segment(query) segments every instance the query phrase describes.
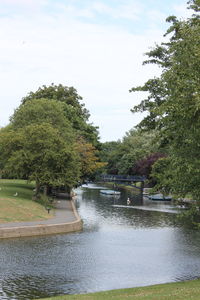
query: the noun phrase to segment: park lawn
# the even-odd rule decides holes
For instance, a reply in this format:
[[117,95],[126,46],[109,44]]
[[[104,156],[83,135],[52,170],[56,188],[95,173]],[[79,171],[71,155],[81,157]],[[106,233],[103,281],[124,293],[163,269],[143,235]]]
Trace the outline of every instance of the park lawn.
[[[36,202],[32,201],[32,198],[34,186],[33,182],[29,183],[25,180],[8,180],[0,179],[0,223],[16,222],[31,221],[50,219],[53,215],[53,211],[48,214],[47,210],[40,204]],[[17,193],[17,196],[13,196]]]
[[192,280],[194,281],[189,281],[172,283],[156,285],[144,287],[118,290],[114,290],[103,292],[89,294],[60,296],[41,299],[40,300],[82,300],[121,300],[125,299],[136,300],[200,300],[200,280]]

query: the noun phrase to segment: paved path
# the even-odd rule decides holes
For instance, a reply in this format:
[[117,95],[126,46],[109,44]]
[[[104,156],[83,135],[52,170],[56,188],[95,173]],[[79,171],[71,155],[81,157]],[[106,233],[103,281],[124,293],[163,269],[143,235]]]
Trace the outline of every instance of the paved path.
[[55,213],[55,217],[54,217],[50,219],[41,221],[23,222],[8,223],[0,224],[0,228],[23,227],[26,226],[40,225],[44,224],[45,225],[52,224],[56,224],[69,223],[77,220],[75,215],[73,211],[72,205],[70,200],[58,199],[56,205]]

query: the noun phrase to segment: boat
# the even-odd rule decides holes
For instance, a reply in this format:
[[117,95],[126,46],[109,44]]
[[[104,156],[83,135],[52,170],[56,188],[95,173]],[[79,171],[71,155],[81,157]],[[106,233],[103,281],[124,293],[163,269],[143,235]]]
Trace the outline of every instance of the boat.
[[82,188],[90,189],[94,190],[98,190],[103,189],[101,190],[106,189],[108,188],[105,188],[102,186],[90,185],[92,184],[87,185],[83,184],[85,185],[82,185]]
[[155,195],[150,195],[147,197],[151,200],[158,201],[171,201],[172,199],[172,197],[170,196],[165,196],[162,194],[153,194]]
[[102,194],[109,195],[120,195],[120,192],[119,191],[111,190],[100,190],[101,195]]

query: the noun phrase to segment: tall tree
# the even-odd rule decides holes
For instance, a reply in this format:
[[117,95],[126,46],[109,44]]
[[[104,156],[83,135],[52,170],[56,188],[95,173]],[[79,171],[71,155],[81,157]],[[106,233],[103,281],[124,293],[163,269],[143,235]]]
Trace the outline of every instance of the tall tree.
[[101,158],[103,161],[107,162],[105,169],[106,172],[112,174],[128,174],[130,175],[135,174],[136,169],[134,167],[138,160],[145,158],[148,155],[158,150],[158,145],[155,141],[155,132],[147,133],[149,132],[143,132],[140,130],[132,129],[126,133],[122,140],[123,141],[111,142],[107,142],[102,145]]
[[96,171],[97,170],[102,169],[105,165],[105,163],[104,162],[100,162],[97,156],[97,155],[99,151],[90,143],[86,142],[83,138],[79,138],[77,141],[76,146],[77,151],[79,154],[80,159],[81,174],[81,178],[82,180],[90,178]]
[[34,99],[28,103],[28,101],[15,110],[14,114],[10,117],[10,126],[16,130],[24,127],[30,125],[38,124],[47,123],[51,124],[54,128],[57,128],[60,132],[60,134],[69,134],[76,131],[72,127],[71,123],[69,121],[66,117],[64,111],[67,105],[65,103],[59,102],[55,100],[50,101],[44,98],[42,99]]
[[37,192],[39,191],[39,187],[42,185],[46,187],[51,185],[56,186],[65,185],[69,190],[77,183],[80,174],[79,171],[80,170],[78,154],[73,150],[73,141],[67,142],[66,138],[61,135],[59,130],[46,123],[40,124],[31,124],[17,130],[10,130],[0,134],[0,149],[2,154],[1,158],[4,162],[4,172],[9,175],[19,178],[25,178],[29,180],[35,180],[36,184]]
[[[159,132],[161,141],[163,145],[168,145],[168,149],[170,154],[166,168],[169,170],[164,174],[171,177],[171,191],[183,196],[188,193],[192,194],[194,198],[200,200],[200,175],[198,170],[200,170],[200,148],[199,144],[200,134],[200,33],[200,0],[193,0],[188,2],[190,9],[194,9],[194,14],[188,20],[178,20],[176,17],[172,16],[167,19],[171,24],[166,34],[167,38],[170,34],[169,40],[147,53],[149,60],[144,63],[157,63],[161,68],[162,72],[160,77],[151,79],[141,87],[132,88],[132,91],[140,90],[149,92],[148,98],[142,101],[139,105],[134,107],[133,111],[146,111],[149,113],[138,126],[144,129],[156,128]],[[167,181],[162,176],[161,183],[164,187]]]
[[158,145],[155,141],[155,132],[151,131],[152,132],[143,132],[140,130],[132,129],[123,137],[122,141],[121,150],[121,157],[117,164],[119,171],[120,174],[128,174],[130,175],[135,174],[135,169],[134,167],[138,160],[142,159],[154,152],[158,150]]
[[118,167],[117,166],[117,162],[120,160],[121,156],[121,150],[120,152],[121,146],[121,142],[119,139],[118,141],[114,141],[108,142],[103,143],[101,147],[100,156],[101,161],[105,162],[106,164],[103,170],[104,173],[111,174],[115,174],[115,175],[119,173]]
[[0,131],[0,151],[1,149],[0,166],[1,170],[6,174],[10,176],[25,178],[36,181],[38,187],[42,185],[48,186],[52,185],[56,186],[63,185],[69,190],[82,178],[86,177],[93,171],[101,167],[97,156],[95,147],[80,136],[80,132],[74,127],[72,122],[67,118],[66,113],[69,109],[68,105],[64,101],[50,100],[43,98],[33,99],[24,102],[14,113],[10,119],[10,123],[8,127]]
[[60,102],[64,104],[63,109],[65,115],[69,121],[72,125],[72,127],[76,130],[78,135],[84,137],[87,141],[91,143],[95,146],[99,147],[99,137],[98,128],[93,125],[94,124],[89,123],[89,119],[90,115],[88,111],[83,103],[81,103],[82,97],[78,95],[77,91],[74,87],[70,87],[64,86],[60,84],[59,85],[52,84],[49,86],[44,85],[35,92],[30,92],[26,97],[22,98],[22,102],[21,106],[28,102],[29,104],[33,100],[45,99],[49,101],[53,101],[52,100]]

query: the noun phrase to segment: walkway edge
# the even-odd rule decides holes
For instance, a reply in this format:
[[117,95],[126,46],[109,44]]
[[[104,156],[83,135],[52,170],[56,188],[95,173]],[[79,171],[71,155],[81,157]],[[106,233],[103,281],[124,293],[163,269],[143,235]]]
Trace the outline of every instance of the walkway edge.
[[76,220],[72,222],[55,224],[45,224],[29,226],[12,227],[0,228],[0,239],[8,238],[25,237],[36,236],[45,235],[49,235],[63,233],[68,233],[72,232],[81,231],[83,228],[83,223],[76,209],[74,202],[74,200],[71,200],[72,209],[74,214],[76,218]]

